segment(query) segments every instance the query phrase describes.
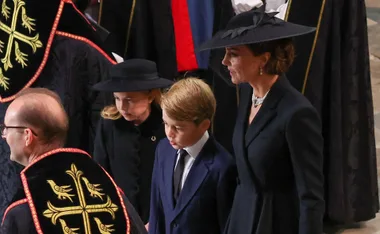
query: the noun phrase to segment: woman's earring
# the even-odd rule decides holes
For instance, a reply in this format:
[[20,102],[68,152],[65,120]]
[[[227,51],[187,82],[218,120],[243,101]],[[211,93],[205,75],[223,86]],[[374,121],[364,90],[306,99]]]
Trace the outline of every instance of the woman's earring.
[[263,75],[263,71],[262,67],[260,67],[259,72],[260,75]]

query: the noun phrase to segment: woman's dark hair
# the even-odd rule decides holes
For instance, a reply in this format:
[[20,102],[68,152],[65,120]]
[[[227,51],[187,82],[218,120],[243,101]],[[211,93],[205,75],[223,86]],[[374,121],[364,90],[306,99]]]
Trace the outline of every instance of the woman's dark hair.
[[271,41],[261,43],[249,44],[248,47],[253,53],[256,57],[257,56],[261,55],[267,52],[271,54],[270,58],[265,67],[263,67],[264,71],[269,74],[274,75],[281,75],[288,71],[289,68],[292,64],[294,60],[295,55],[295,51],[292,38],[286,38],[282,39]]

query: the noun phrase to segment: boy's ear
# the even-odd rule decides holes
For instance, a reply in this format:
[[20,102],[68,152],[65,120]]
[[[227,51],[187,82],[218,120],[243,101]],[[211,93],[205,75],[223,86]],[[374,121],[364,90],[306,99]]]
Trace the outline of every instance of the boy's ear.
[[211,124],[211,121],[208,119],[206,119],[202,121],[199,126],[201,127],[202,131],[206,131],[210,128]]

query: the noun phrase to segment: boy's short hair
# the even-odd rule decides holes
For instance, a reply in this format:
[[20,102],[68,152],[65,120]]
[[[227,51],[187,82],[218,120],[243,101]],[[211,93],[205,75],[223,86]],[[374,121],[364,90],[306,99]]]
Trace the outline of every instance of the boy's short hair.
[[211,121],[213,120],[216,108],[216,100],[214,95],[210,87],[202,80],[198,78],[192,77],[182,79],[173,84],[169,90],[162,96],[161,105],[162,109],[167,113],[168,117],[173,119],[177,121],[188,121],[193,122],[198,125],[203,121],[207,119]]

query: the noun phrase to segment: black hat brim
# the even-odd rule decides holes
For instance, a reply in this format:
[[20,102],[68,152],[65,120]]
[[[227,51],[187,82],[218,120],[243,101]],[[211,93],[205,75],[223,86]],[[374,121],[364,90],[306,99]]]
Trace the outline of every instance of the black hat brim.
[[130,92],[145,91],[153,89],[157,89],[170,87],[173,83],[173,81],[166,79],[158,77],[154,78],[156,79],[141,80],[137,79],[136,80],[114,79],[110,79],[99,83],[94,85],[93,88],[95,90],[109,92]]
[[233,38],[229,36],[225,36],[226,30],[221,31],[216,34],[213,38],[205,42],[195,50],[199,51],[224,48],[227,47],[243,45],[259,43],[293,37],[299,36],[310,33],[314,32],[316,28],[291,23],[283,21],[283,23],[279,24],[269,24],[249,30],[245,31],[240,35]]

